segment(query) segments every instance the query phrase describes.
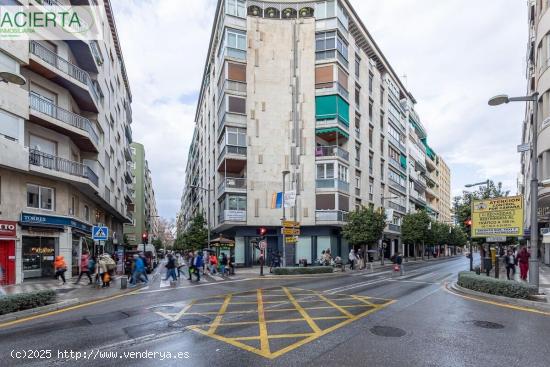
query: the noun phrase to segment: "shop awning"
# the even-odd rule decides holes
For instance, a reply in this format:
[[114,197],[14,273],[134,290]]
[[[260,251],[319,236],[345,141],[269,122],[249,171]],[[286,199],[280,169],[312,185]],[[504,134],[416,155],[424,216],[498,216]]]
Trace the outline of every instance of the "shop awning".
[[349,134],[341,129],[337,127],[331,127],[329,128],[324,128],[316,129],[316,133],[319,134],[337,133],[342,135],[346,137],[347,138],[349,138]]

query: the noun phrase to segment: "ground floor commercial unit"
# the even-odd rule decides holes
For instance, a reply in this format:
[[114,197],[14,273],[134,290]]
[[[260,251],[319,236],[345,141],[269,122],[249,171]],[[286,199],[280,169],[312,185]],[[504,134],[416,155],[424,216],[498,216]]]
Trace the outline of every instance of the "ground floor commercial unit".
[[[350,246],[347,240],[343,237],[340,226],[322,225],[324,226],[304,226],[300,228],[300,235],[296,244],[287,244],[285,250],[287,265],[297,265],[304,261],[313,265],[321,256],[324,251],[330,250],[332,258],[339,256],[347,264]],[[257,245],[259,239],[258,228],[264,228],[268,231],[264,237],[267,243],[266,256],[267,264],[271,261],[272,256],[278,253],[282,256],[283,252],[283,238],[281,234],[281,227],[265,226],[236,226],[216,233],[226,238],[231,238],[235,240],[235,245],[232,251],[237,266],[251,266],[259,264],[260,251]],[[386,258],[391,258],[394,254],[404,251],[399,234],[388,232],[382,237],[382,247]],[[369,246],[368,258],[372,261],[380,259],[379,244]],[[230,250],[226,250],[229,255]]]
[[[116,253],[122,243],[122,229],[124,218],[109,210],[109,204],[92,192],[92,188],[86,188],[87,183],[78,181],[74,183],[65,181],[61,178],[57,180],[47,175],[35,175],[23,172],[0,168],[0,226],[11,230],[8,236],[3,230],[0,234],[0,264],[3,274],[2,284],[17,284],[30,279],[54,277],[53,263],[56,256],[63,256],[67,265],[66,278],[79,273],[80,257],[83,251],[94,253],[106,252]],[[92,239],[92,225],[101,223],[109,228],[109,239],[103,243],[95,243]]]

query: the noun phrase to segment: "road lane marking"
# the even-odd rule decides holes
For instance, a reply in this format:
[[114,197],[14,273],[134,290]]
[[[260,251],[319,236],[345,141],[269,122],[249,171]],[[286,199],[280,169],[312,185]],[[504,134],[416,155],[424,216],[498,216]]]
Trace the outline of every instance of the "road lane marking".
[[451,294],[462,298],[479,302],[493,305],[505,308],[526,312],[534,313],[547,316],[550,316],[550,312],[542,311],[537,309],[526,307],[513,305],[484,299],[466,295],[460,294],[447,288],[448,284],[446,284],[440,288],[442,288],[447,292]]
[[258,318],[259,328],[260,348],[261,352],[266,354],[270,354],[270,349],[267,330],[267,325],[266,325],[264,309],[263,303],[262,292],[261,288],[257,290],[257,302]]

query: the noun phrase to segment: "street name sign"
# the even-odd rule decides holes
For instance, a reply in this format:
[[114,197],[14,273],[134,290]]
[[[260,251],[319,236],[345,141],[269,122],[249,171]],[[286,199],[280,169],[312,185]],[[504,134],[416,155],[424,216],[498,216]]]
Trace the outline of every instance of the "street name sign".
[[300,229],[292,228],[282,228],[281,233],[284,235],[293,236],[297,236],[301,234]]
[[92,239],[95,241],[105,241],[108,239],[109,231],[108,227],[104,226],[93,226],[92,229]]
[[523,143],[525,144],[518,145],[517,148],[517,152],[519,153],[529,151],[531,148],[531,144],[529,143]]
[[524,205],[523,196],[514,196],[512,197],[504,197],[481,200],[474,200],[472,204],[472,216],[471,237],[476,238],[484,237],[511,236],[516,237],[523,236],[523,227]]
[[282,227],[289,228],[299,228],[300,226],[300,222],[294,221],[288,221],[284,220],[286,221],[282,221]]

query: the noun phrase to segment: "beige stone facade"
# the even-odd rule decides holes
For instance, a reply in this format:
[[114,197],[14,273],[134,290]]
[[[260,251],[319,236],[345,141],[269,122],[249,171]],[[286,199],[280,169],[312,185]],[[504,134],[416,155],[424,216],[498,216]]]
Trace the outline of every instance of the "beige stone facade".
[[51,276],[51,261],[54,256],[63,255],[69,267],[67,277],[78,271],[77,260],[83,250],[93,250],[94,245],[91,239],[91,226],[98,223],[109,227],[110,233],[106,248],[113,252],[122,241],[123,223],[128,222],[131,199],[126,187],[131,180],[127,163],[131,159],[129,147],[132,138],[131,127],[131,93],[109,1],[99,1],[100,18],[104,20],[104,41],[21,41],[0,43],[0,64],[25,78],[26,82],[23,86],[0,82],[0,220],[18,221],[15,258],[9,261],[16,261],[15,282],[20,283],[23,279]]

